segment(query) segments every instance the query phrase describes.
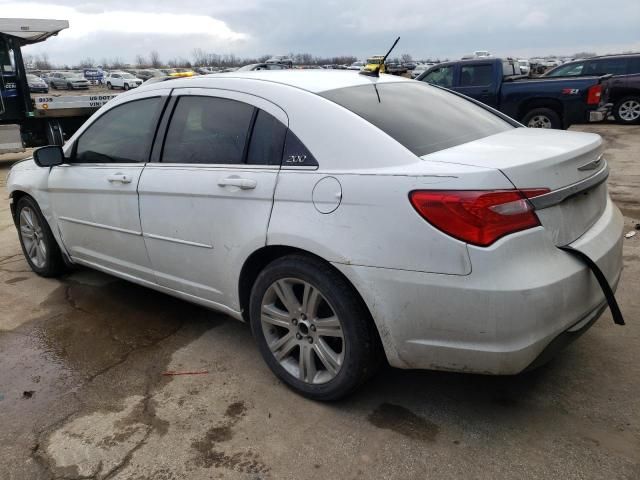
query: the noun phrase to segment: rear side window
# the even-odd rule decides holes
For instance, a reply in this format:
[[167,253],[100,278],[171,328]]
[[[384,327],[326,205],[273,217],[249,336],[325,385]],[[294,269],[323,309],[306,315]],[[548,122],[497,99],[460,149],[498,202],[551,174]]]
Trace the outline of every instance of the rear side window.
[[628,73],[631,74],[636,74],[640,73],[640,56],[638,57],[633,57],[629,59],[629,64]]
[[460,86],[464,87],[467,86],[486,86],[491,84],[492,82],[493,65],[488,64],[486,65],[465,65],[461,67],[461,73]]
[[603,75],[607,74],[618,75],[623,75],[627,73],[627,66],[628,58],[612,58],[610,59],[603,59],[591,61],[588,64],[585,73],[587,75]]
[[282,157],[287,128],[281,122],[271,115],[259,109],[256,117],[252,133],[247,156],[247,163],[259,165],[280,165]]
[[162,161],[166,163],[213,164],[243,164],[245,147],[255,107],[238,101],[223,98],[194,96],[182,96],[178,101],[173,113],[167,133],[163,150]]
[[77,142],[75,148],[74,163],[126,163],[147,162],[158,119],[164,100],[158,97],[134,101],[112,108],[101,116],[84,131]]
[[417,155],[421,156],[512,129],[514,126],[481,106],[447,91],[432,87],[422,82],[398,82],[350,87],[327,91],[321,95],[357,114],[383,131]]

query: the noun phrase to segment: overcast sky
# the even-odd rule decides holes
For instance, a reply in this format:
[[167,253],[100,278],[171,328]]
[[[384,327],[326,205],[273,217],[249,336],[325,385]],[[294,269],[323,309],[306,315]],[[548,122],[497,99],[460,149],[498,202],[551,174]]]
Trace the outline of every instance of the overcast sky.
[[377,0],[0,0],[1,17],[69,19],[70,28],[44,43],[25,48],[27,54],[47,52],[54,63],[73,63],[90,56],[96,60],[118,57],[132,63],[137,54],[146,55],[155,48],[164,60],[179,57],[191,59],[194,48],[222,54],[231,53],[241,56],[305,52],[320,56],[351,54],[360,57],[383,53],[398,35],[402,37],[394,53],[409,53],[415,58],[438,57],[456,58],[476,50],[488,50],[497,55],[526,56],[573,53],[586,50],[601,53],[640,49],[640,0]]

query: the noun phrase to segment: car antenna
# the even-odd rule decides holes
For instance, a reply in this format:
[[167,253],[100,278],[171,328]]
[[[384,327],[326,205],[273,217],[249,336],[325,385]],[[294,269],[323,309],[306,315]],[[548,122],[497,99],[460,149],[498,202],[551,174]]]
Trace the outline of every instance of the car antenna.
[[379,72],[382,65],[384,65],[385,61],[400,39],[400,37],[397,37],[395,41],[389,50],[383,58],[378,66],[372,70],[368,70],[364,69],[359,72],[359,73],[363,75],[375,77],[379,77]]

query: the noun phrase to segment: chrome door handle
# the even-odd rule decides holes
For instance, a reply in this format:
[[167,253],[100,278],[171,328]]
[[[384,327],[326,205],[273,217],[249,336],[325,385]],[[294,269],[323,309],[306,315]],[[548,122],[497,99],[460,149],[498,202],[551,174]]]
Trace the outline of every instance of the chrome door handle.
[[222,187],[231,186],[237,187],[243,190],[251,189],[255,189],[257,185],[257,181],[252,179],[248,179],[236,177],[228,177],[218,182],[218,185]]
[[118,173],[110,175],[107,176],[107,180],[111,183],[120,182],[118,183],[126,184],[131,183],[132,180],[130,176],[124,174]]

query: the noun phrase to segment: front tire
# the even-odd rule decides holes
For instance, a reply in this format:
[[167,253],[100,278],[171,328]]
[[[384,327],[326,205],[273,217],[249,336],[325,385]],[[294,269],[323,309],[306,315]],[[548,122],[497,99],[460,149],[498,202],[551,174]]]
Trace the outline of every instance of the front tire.
[[130,86],[129,88],[129,84],[125,83],[123,88],[125,91],[129,90]]
[[522,119],[522,123],[526,126],[530,128],[562,129],[562,123],[559,115],[554,110],[547,108],[534,108],[527,113]]
[[252,290],[250,300],[250,320],[252,331],[264,360],[276,376],[296,392],[311,399],[325,401],[336,400],[352,392],[376,372],[380,357],[378,337],[369,314],[357,293],[347,281],[329,265],[313,257],[295,254],[283,257],[272,262],[258,276]]
[[613,109],[613,113],[615,118],[618,123],[630,125],[640,122],[640,97],[629,96],[623,98],[616,103]]
[[16,211],[19,238],[23,253],[29,265],[34,272],[43,277],[56,277],[65,272],[65,265],[61,251],[49,227],[36,202],[30,197],[24,196],[18,201]]

